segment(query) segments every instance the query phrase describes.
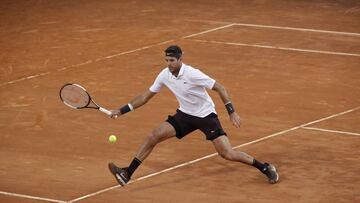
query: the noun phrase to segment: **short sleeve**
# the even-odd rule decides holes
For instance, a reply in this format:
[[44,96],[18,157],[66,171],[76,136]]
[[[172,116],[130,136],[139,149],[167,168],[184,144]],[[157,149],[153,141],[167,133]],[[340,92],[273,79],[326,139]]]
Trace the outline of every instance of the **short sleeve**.
[[157,77],[152,85],[149,89],[151,92],[157,93],[160,92],[162,87],[163,87],[164,83],[162,77],[163,79],[162,74],[163,76],[163,70]]
[[194,69],[194,72],[192,74],[192,78],[191,76],[192,83],[197,85],[200,86],[210,89],[212,89],[216,81],[201,71],[197,69]]

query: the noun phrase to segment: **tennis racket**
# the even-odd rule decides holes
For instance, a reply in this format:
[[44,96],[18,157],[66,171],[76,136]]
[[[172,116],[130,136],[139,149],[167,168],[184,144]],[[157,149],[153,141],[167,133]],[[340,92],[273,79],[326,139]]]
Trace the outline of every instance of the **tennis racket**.
[[90,95],[86,90],[85,88],[77,84],[72,84],[68,83],[70,84],[65,84],[60,90],[59,94],[61,99],[64,104],[72,108],[77,109],[91,108],[100,110],[102,112],[110,116],[112,112],[108,110],[102,107],[101,107],[93,101]]

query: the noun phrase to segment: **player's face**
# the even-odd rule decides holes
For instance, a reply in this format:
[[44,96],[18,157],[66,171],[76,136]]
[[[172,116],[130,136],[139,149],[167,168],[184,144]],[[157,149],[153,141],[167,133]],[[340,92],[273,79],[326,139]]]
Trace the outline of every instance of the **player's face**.
[[169,69],[171,73],[175,73],[178,72],[181,67],[182,64],[181,59],[181,58],[178,59],[175,57],[166,56],[165,59],[166,62]]

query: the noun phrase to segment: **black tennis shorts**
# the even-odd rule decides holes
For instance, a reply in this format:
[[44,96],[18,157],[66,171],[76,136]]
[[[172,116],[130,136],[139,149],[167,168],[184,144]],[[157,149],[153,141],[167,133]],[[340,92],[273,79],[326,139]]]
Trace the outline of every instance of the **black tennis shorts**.
[[214,113],[212,113],[207,116],[203,118],[198,117],[187,114],[179,110],[177,110],[176,114],[172,116],[168,116],[167,122],[169,123],[175,128],[176,132],[176,137],[179,139],[183,138],[183,137],[192,132],[198,129],[202,131],[206,136],[206,139],[211,141],[222,135],[226,135],[221,125],[217,115]]

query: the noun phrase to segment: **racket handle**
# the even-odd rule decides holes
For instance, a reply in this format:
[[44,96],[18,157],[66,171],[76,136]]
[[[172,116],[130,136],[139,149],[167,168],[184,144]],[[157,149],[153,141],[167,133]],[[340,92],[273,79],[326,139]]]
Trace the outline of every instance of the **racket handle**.
[[110,116],[111,115],[111,111],[110,111],[104,108],[100,107],[99,106],[99,110],[104,113]]

